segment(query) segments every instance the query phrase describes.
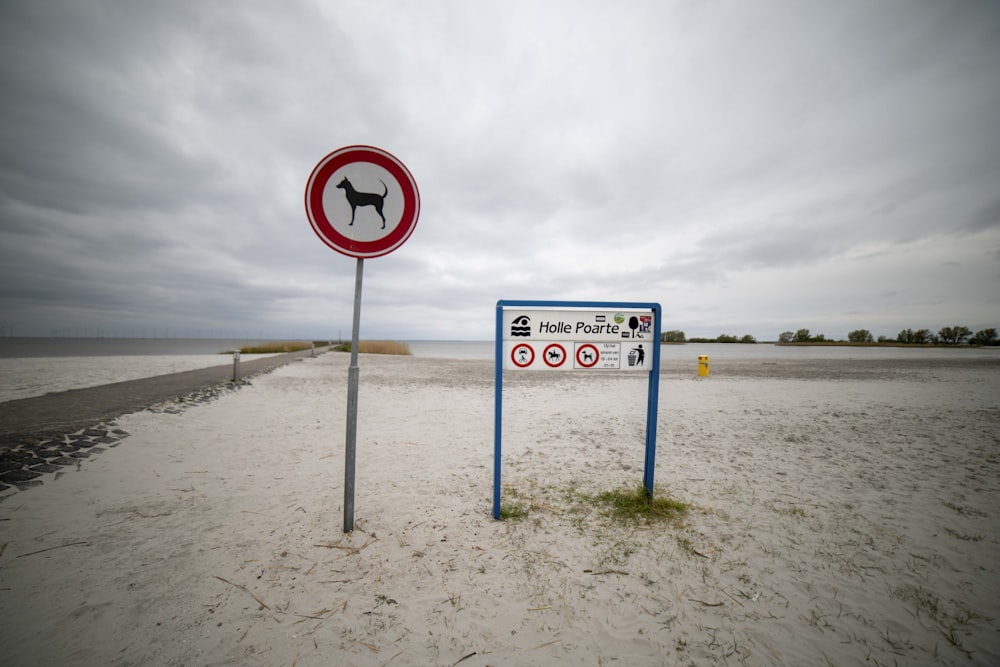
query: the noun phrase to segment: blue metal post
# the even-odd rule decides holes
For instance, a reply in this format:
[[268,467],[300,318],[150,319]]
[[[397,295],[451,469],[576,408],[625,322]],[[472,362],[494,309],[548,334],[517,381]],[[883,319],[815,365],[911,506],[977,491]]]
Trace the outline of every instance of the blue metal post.
[[660,371],[661,333],[661,309],[659,304],[653,304],[654,316],[654,336],[652,360],[652,368],[649,376],[647,406],[646,443],[643,482],[647,497],[652,498],[654,486],[655,458],[656,450],[656,434],[658,414],[658,392]]
[[493,515],[494,519],[500,519],[501,496],[502,406],[503,340],[503,301],[498,301],[496,308],[495,343],[495,404],[494,427],[494,466]]

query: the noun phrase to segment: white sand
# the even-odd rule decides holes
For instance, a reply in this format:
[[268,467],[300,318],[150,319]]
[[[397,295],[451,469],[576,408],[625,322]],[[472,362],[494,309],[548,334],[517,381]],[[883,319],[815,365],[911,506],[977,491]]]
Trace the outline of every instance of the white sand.
[[632,375],[507,374],[505,382],[504,499],[530,504],[529,516],[517,522],[492,521],[493,377],[490,362],[362,356],[355,533],[342,534],[344,423],[347,355],[325,354],[256,378],[252,386],[178,415],[143,412],[118,421],[132,436],[57,480],[0,503],[0,656],[10,665],[460,665],[885,664],[1000,664],[1000,375],[996,371],[904,370],[882,379],[791,380],[776,365],[770,377],[665,377],[661,387],[657,493],[694,504],[684,526],[644,527],[609,520],[584,494],[638,484],[642,475],[645,379]]

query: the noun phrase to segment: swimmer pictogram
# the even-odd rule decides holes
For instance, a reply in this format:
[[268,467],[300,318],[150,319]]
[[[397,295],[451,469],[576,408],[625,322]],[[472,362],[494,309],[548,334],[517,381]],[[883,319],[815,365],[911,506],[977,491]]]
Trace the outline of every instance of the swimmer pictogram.
[[510,334],[513,337],[527,337],[531,336],[530,317],[523,315],[511,321]]

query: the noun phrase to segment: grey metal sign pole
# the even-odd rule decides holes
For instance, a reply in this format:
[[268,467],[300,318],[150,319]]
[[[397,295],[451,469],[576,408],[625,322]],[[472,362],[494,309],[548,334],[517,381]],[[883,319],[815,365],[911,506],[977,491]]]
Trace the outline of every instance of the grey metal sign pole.
[[[419,193],[412,175],[398,159],[383,150],[370,146],[356,145],[341,148],[328,154],[314,167],[307,181],[305,193],[305,209],[312,229],[324,244],[340,253],[357,259],[351,352],[351,363],[348,375],[344,503],[344,533],[352,532],[354,527],[355,464],[359,383],[358,355],[363,264],[363,258],[383,256],[395,250],[410,237],[418,220],[420,207]],[[365,232],[359,236],[354,217],[360,214],[368,215],[368,224],[380,222],[381,236],[364,240]],[[367,188],[374,187],[377,181],[384,189],[380,195],[377,190],[357,191],[351,182]],[[344,214],[344,201],[334,189],[341,189],[351,213],[349,221]],[[334,200],[339,201],[327,212],[327,206]],[[383,204],[388,200],[392,206],[383,210]],[[375,211],[369,214],[368,207]]]
[[364,258],[357,258],[356,271],[350,366],[348,374],[348,385],[346,431],[344,500],[344,520],[343,533],[353,532],[354,522],[355,470],[359,377],[358,356],[361,302],[363,267]]

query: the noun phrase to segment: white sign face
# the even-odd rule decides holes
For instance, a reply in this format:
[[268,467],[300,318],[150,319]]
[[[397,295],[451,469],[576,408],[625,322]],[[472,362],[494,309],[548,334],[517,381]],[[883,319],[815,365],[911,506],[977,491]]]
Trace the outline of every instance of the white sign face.
[[323,189],[322,198],[323,209],[335,231],[352,241],[366,243],[376,241],[393,233],[403,217],[404,203],[401,187],[390,172],[380,165],[367,162],[354,162],[333,170]]
[[504,370],[619,370],[650,371],[652,346],[659,343],[654,340],[654,314],[652,310],[543,310],[503,309],[503,346]]
[[313,230],[326,245],[343,254],[359,258],[378,257],[393,251],[405,242],[412,233],[419,215],[419,194],[413,177],[402,163],[392,155],[380,149],[368,146],[350,146],[332,152],[317,164],[307,182],[305,197],[306,212]]

